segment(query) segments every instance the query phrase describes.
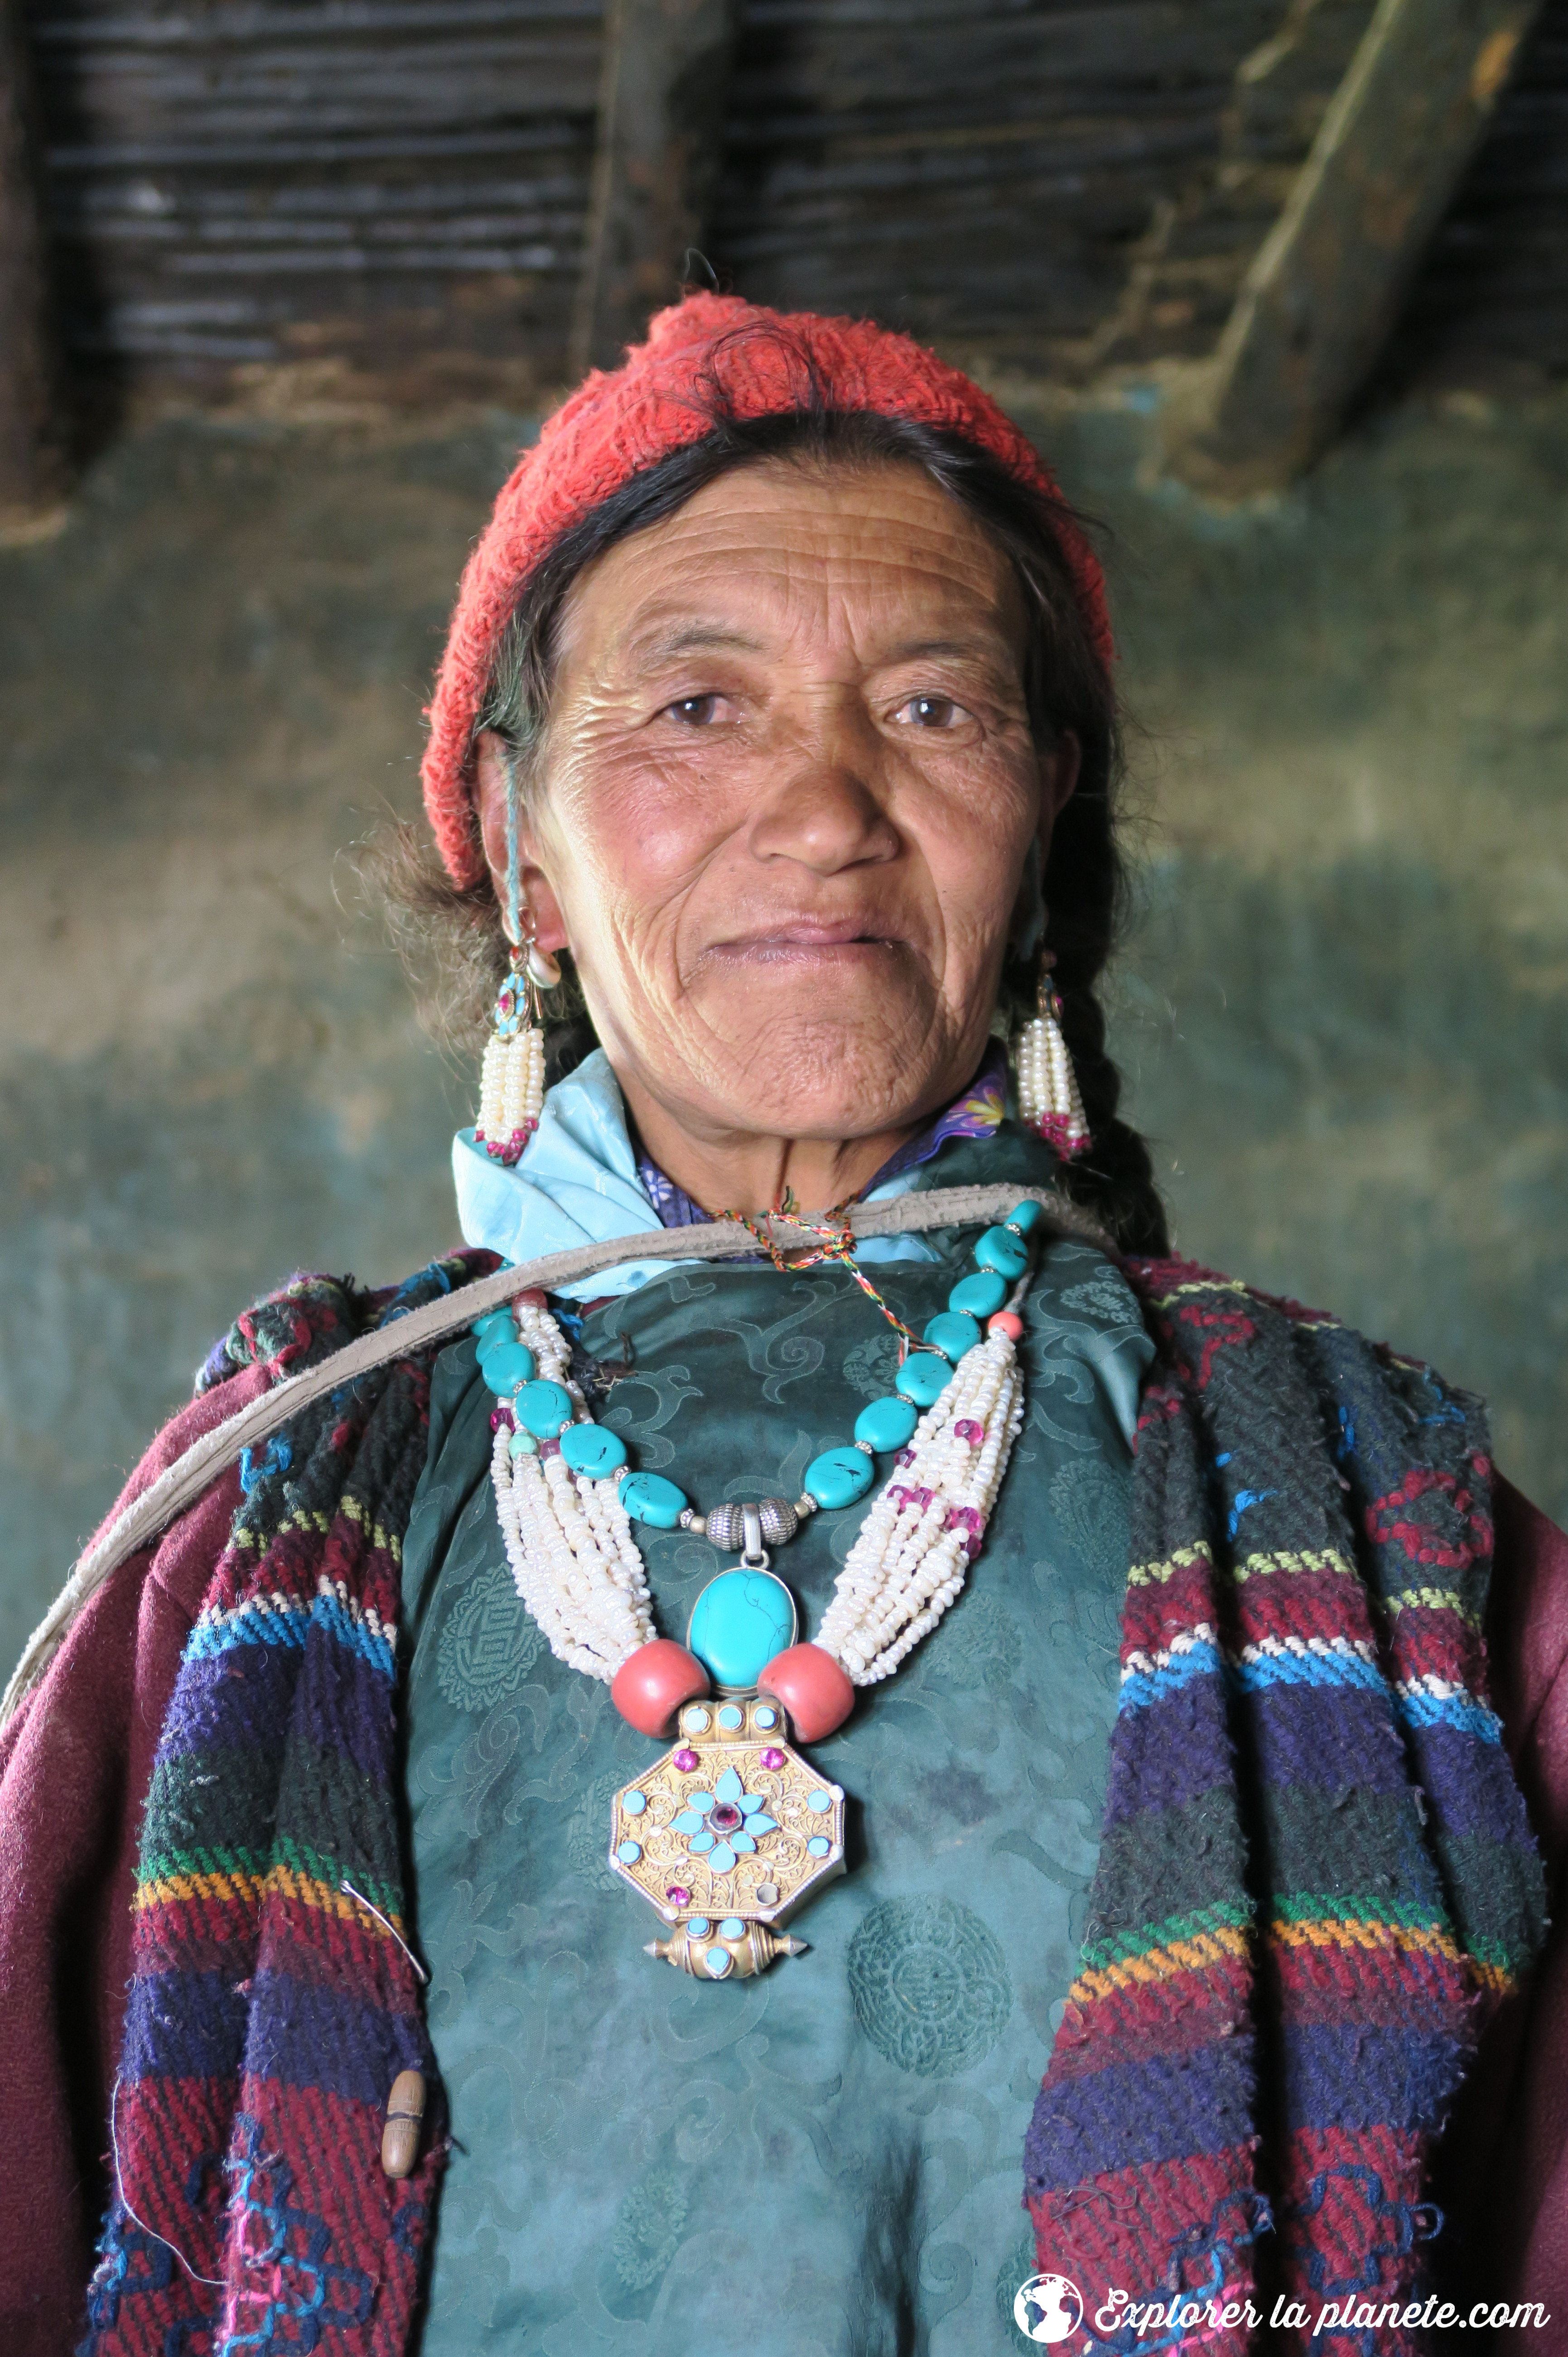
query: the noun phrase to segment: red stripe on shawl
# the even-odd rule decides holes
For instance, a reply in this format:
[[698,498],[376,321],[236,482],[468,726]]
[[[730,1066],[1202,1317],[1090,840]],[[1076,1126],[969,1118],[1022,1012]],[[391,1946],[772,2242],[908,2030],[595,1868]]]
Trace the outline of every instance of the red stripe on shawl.
[[[347,2320],[331,2324],[327,2340],[336,2357],[404,2357],[407,2320],[413,2302],[420,2252],[428,2234],[439,2140],[427,2130],[421,2161],[409,2179],[389,2180],[379,2164],[383,2107],[310,2088],[247,2077],[242,2092],[241,2114],[252,2124],[246,2151],[231,2163],[234,2208],[244,2222],[229,2240],[225,2319],[231,2330],[256,2330],[259,2288],[280,2301],[279,2339],[288,2341],[287,2301],[324,2283],[327,2306]],[[258,2253],[276,2251],[269,2267],[255,2265]]]
[[1375,2027],[1402,2027],[1408,2023],[1412,1997],[1462,2013],[1476,2003],[1473,1973],[1457,1956],[1402,1943],[1401,1927],[1387,1925],[1363,1927],[1376,1937],[1374,1944],[1332,1936],[1332,1925],[1324,1925],[1321,1937],[1283,1941],[1272,1932],[1266,1941],[1267,1959],[1262,1969],[1274,1976],[1288,2020],[1295,2024],[1355,2021]]
[[1179,1971],[1155,1982],[1135,1982],[1094,1997],[1068,2002],[1052,2052],[1053,2076],[1071,2079],[1101,2068],[1109,2050],[1120,2061],[1131,2063],[1172,2051],[1191,2052],[1246,2027],[1251,1975],[1246,1957],[1228,1952],[1208,1964]]
[[1254,1643],[1275,1639],[1372,1639],[1373,1628],[1360,1578],[1326,1570],[1260,1572],[1236,1583],[1233,1589],[1235,1623],[1239,1641]]
[[[1065,2190],[1033,2197],[1028,2201],[1040,2270],[1068,2275],[1082,2297],[1086,2331],[1093,2333],[1095,2315],[1113,2289],[1144,2301],[1166,2298],[1178,2287],[1193,2297],[1207,2289],[1210,2261],[1184,2262],[1180,2287],[1167,2287],[1149,2273],[1171,2244],[1190,2233],[1195,2219],[1218,2219],[1242,2233],[1253,2201],[1251,2148],[1234,2147],[1104,2174]],[[1251,2337],[1244,2323],[1230,2329],[1198,2326],[1182,2336],[1183,2350],[1202,2348],[1211,2357],[1247,2357]],[[1244,2302],[1256,2292],[1250,2244],[1225,2255],[1220,2300]]]
[[1177,1566],[1167,1578],[1128,1587],[1123,1608],[1121,1659],[1123,1668],[1135,1651],[1151,1652],[1169,1646],[1176,1637],[1187,1633],[1199,1624],[1213,1624],[1212,1569],[1206,1557],[1195,1563]]
[[[236,2082],[231,2076],[183,2078],[156,2074],[143,2080],[120,2083],[113,2102],[113,2155],[122,2199],[139,2222],[179,2254],[197,2276],[216,2276],[220,2264],[226,2193],[221,2163],[234,2106]],[[146,2346],[161,2356],[166,2319]],[[204,2166],[192,2206],[193,2155]],[[122,2313],[134,2325],[140,2305],[132,2298]]]
[[[1330,2128],[1298,2130],[1286,2139],[1281,2181],[1279,2254],[1283,2291],[1307,2308],[1313,2323],[1328,2299],[1408,2303],[1425,2295],[1410,2287],[1410,2260],[1398,2253],[1402,2230],[1419,2243],[1431,2238],[1438,2213],[1422,2205],[1422,2138],[1375,2125],[1350,2131]],[[1374,2333],[1378,2357],[1421,2357],[1428,2343],[1420,2333],[1384,2325]],[[1311,2328],[1283,2337],[1282,2345],[1307,2349]],[[1360,2345],[1353,2333],[1341,2341],[1330,2326],[1326,2344],[1351,2348]],[[1309,2225],[1313,2248],[1305,2248]]]

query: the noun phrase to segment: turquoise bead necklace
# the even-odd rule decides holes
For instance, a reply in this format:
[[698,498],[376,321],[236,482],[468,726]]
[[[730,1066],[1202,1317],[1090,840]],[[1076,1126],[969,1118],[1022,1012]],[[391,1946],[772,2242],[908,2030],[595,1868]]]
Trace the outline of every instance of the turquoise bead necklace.
[[[675,1929],[650,1952],[700,1977],[744,1976],[800,1946],[782,1927],[812,1889],[843,1868],[843,1792],[815,1771],[787,1739],[819,1740],[848,1717],[857,1688],[890,1676],[956,1598],[975,1556],[1023,1415],[1019,1314],[1040,1205],[1026,1200],[973,1246],[975,1265],[917,1340],[853,1263],[847,1232],[830,1231],[813,1259],[841,1259],[910,1345],[890,1391],[860,1412],[850,1441],[823,1449],[806,1468],[801,1496],[697,1512],[676,1482],[630,1466],[621,1437],[594,1422],[570,1373],[570,1347],[538,1294],[477,1322],[480,1369],[496,1401],[491,1472],[499,1521],[518,1593],[559,1659],[608,1682],[616,1706],[642,1732],[683,1739],[613,1802],[609,1865]],[[795,1598],[772,1570],[767,1547],[786,1542],[811,1512],[853,1505],[872,1488],[877,1453],[897,1460],[848,1554],[815,1640],[800,1644]],[[659,1637],[633,1523],[703,1534],[740,1560],[708,1582],[695,1601],[684,1646]]]
[[[945,1310],[931,1318],[895,1378],[894,1392],[872,1401],[857,1416],[850,1444],[832,1445],[807,1464],[800,1498],[763,1500],[757,1511],[763,1542],[786,1544],[806,1518],[821,1509],[842,1510],[866,1495],[875,1479],[874,1458],[906,1448],[922,1411],[940,1398],[958,1362],[982,1341],[983,1323],[1003,1315],[1010,1290],[1028,1268],[1027,1238],[1041,1217],[1037,1202],[1017,1205],[1006,1223],[985,1230],[972,1249],[977,1269],[954,1284]],[[510,1453],[516,1458],[554,1442],[574,1475],[596,1481],[618,1476],[619,1500],[630,1519],[660,1531],[679,1527],[711,1538],[722,1550],[742,1550],[743,1568],[746,1563],[745,1509],[726,1505],[702,1515],[677,1483],[656,1472],[628,1469],[627,1446],[615,1432],[594,1422],[578,1420],[573,1397],[562,1383],[539,1379],[535,1355],[519,1339],[512,1311],[502,1309],[475,1324],[480,1371],[497,1401],[496,1421],[513,1426]],[[744,1687],[755,1682],[732,1657],[707,1666],[721,1684]],[[867,1283],[865,1287],[909,1341],[914,1339]],[[711,1624],[722,1618],[714,1603],[703,1617]],[[703,1647],[688,1638],[700,1660]]]

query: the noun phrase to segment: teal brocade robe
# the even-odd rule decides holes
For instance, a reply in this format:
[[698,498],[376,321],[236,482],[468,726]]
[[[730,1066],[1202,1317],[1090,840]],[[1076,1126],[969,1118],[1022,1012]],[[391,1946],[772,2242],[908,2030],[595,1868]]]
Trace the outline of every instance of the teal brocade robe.
[[[734,2346],[770,2357],[879,2357],[910,2346],[964,2357],[1020,2347],[1012,2298],[1035,2265],[1018,2181],[1020,2150],[1084,1926],[1115,1706],[1133,1417],[1152,1346],[1125,1279],[1091,1246],[1064,1240],[1047,1246],[1026,1308],[1026,1421],[964,1595],[894,1678],[864,1692],[851,1724],[810,1756],[850,1794],[849,1869],[792,1923],[810,1951],[742,1984],[701,1986],[642,1953],[661,1924],[607,1868],[610,1796],[659,1751],[615,1714],[606,1689],[554,1660],[512,1588],[489,1480],[490,1399],[467,1341],[445,1352],[433,1381],[431,1448],[404,1549],[409,1803],[430,2028],[453,2118],[424,2357],[494,2350],[534,2357],[671,2357]],[[736,1263],[681,1269],[588,1313],[581,1339],[597,1360],[636,1359],[596,1414],[630,1443],[633,1462],[675,1479],[701,1506],[798,1492],[808,1458],[848,1435],[865,1401],[892,1387],[897,1338],[841,1266],[792,1274]],[[773,1559],[813,1631],[866,1506],[818,1514]],[[727,1563],[704,1538],[640,1529],[660,1630],[681,1638],[700,1587]],[[878,1267],[876,1280],[916,1331],[971,1265],[972,1232],[939,1240],[940,1263]],[[1049,1157],[1015,1137],[949,1146],[926,1182],[1048,1178]]]

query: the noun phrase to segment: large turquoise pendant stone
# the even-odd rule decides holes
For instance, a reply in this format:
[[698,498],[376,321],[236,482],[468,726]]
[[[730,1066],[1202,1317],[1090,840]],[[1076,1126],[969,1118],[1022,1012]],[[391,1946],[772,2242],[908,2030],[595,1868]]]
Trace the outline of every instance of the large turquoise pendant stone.
[[785,1585],[770,1573],[736,1568],[718,1575],[700,1593],[690,1620],[687,1643],[718,1687],[743,1692],[754,1687],[762,1671],[776,1655],[794,1644],[799,1625],[794,1600]]
[[822,1453],[808,1465],[803,1479],[803,1488],[822,1508],[831,1510],[849,1505],[865,1494],[874,1479],[874,1467],[865,1453],[857,1448],[839,1446]]

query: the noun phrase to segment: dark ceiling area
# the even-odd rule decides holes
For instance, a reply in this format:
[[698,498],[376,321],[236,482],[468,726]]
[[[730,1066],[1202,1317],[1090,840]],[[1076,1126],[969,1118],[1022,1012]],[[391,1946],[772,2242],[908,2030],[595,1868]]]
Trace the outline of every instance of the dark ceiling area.
[[[328,361],[414,399],[474,390],[523,396],[563,381],[590,202],[603,27],[594,0],[210,0],[163,7],[34,0],[25,9],[43,120],[47,206],[66,342],[78,362],[139,382],[221,382],[237,369]],[[978,362],[1079,382],[1101,369],[1209,350],[1373,13],[1365,0],[1103,0],[1092,6],[1004,0],[746,0],[724,112],[723,151],[703,247],[736,291],[768,303],[876,314]],[[1568,0],[1551,0],[1536,22],[1408,299],[1402,341],[1425,367],[1568,371]]]

